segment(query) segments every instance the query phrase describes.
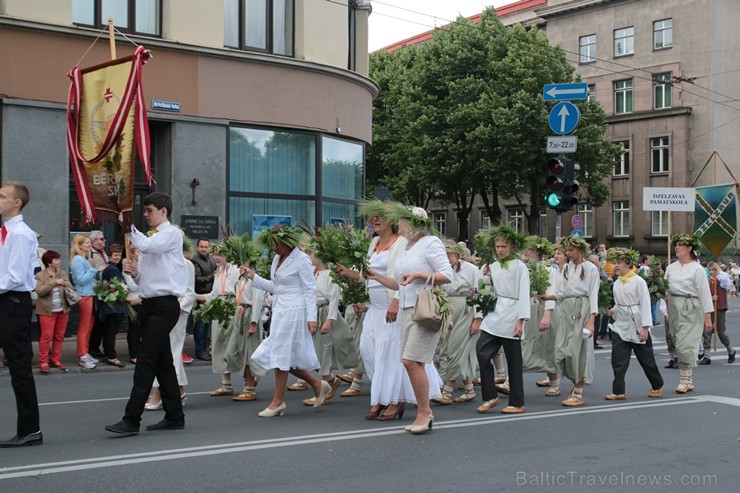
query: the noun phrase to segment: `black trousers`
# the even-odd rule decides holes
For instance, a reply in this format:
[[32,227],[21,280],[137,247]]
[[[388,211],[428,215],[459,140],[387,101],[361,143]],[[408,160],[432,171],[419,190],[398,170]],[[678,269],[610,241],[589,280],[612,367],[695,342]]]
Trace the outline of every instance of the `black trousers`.
[[35,384],[32,372],[32,365],[33,353],[31,339],[31,329],[32,305],[30,293],[26,292],[11,292],[0,294],[0,345],[3,349],[8,365],[13,390],[15,395],[17,411],[17,435],[21,436],[30,434],[39,431],[39,411]]
[[510,389],[509,406],[519,407],[524,406],[523,377],[521,346],[521,339],[512,339],[495,336],[484,331],[481,331],[476,347],[481,377],[481,384],[483,401],[493,400],[498,396],[495,385],[495,369],[491,360],[499,351],[503,347],[507,362]]
[[656,363],[654,356],[651,337],[649,335],[645,344],[640,344],[623,341],[616,332],[612,332],[612,349],[611,362],[614,376],[612,392],[617,395],[625,393],[625,376],[629,367],[632,351],[636,357],[651,385],[651,389],[656,390],[663,386],[664,382]]
[[126,315],[121,313],[114,313],[105,315],[105,331],[103,341],[103,346],[104,356],[109,359],[117,359],[117,354],[115,346],[116,344],[116,336],[121,326]]
[[[141,340],[139,324],[139,318],[133,319],[129,316],[128,323],[127,342],[129,353],[130,358],[137,358],[138,356],[139,348]],[[139,305],[137,305],[133,309],[138,312]]]
[[138,313],[141,335],[141,343],[137,363],[134,371],[133,386],[123,419],[128,424],[138,428],[155,376],[159,382],[159,387],[166,419],[173,421],[180,421],[184,419],[178,383],[172,357],[169,334],[177,322],[180,314],[180,306],[175,296],[163,296],[143,300]]
[[88,353],[92,355],[97,355],[101,352],[100,348],[105,336],[107,328],[107,323],[104,316],[101,315],[99,311],[99,305],[103,304],[94,298],[93,319],[93,325],[90,336],[88,347]]

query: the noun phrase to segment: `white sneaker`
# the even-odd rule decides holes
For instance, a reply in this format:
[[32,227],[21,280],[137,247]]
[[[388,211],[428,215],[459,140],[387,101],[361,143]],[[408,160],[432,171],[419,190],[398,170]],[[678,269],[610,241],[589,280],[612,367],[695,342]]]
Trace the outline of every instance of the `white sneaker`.
[[86,356],[89,361],[94,364],[98,364],[99,362],[99,360],[93,357],[88,353]]
[[79,361],[78,366],[80,366],[87,369],[92,369],[96,367],[97,366],[84,356],[82,356]]

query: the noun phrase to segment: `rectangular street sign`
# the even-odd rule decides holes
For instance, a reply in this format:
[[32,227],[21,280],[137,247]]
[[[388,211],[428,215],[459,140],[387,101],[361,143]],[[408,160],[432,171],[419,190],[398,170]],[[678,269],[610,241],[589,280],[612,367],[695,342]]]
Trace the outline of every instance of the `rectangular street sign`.
[[547,138],[547,144],[546,153],[574,153],[577,149],[577,136],[551,136]]
[[643,210],[648,211],[675,211],[694,212],[695,208],[696,192],[694,188],[663,188],[645,187],[643,190]]
[[544,101],[584,100],[587,98],[588,92],[588,84],[584,82],[582,83],[572,83],[550,84],[545,85],[543,89],[543,97]]

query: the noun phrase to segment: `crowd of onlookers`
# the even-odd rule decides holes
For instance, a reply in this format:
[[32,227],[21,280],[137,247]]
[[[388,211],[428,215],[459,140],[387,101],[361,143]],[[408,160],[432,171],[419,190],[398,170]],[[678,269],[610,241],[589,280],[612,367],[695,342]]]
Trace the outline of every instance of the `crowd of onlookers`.
[[[72,240],[68,261],[69,268],[66,272],[62,267],[65,260],[60,252],[39,248],[36,275],[37,287],[33,297],[39,329],[39,367],[42,373],[49,373],[52,367],[67,372],[67,366],[62,360],[62,348],[71,323],[75,322],[69,315],[76,308],[76,339],[78,366],[91,370],[101,363],[124,368],[127,364],[119,359],[116,351],[117,335],[124,330],[127,334],[126,340],[130,363],[136,364],[140,339],[138,323],[135,317],[130,317],[124,303],[107,304],[99,301],[93,290],[96,281],[118,279],[128,287],[131,296],[138,287],[128,275],[122,272],[123,246],[116,243],[106,246],[106,239],[102,231],[97,230],[82,234],[77,234]],[[196,251],[191,260],[195,268],[195,290],[197,294],[210,293],[217,264],[209,252],[211,245],[208,239],[201,238],[197,240]],[[190,324],[193,329],[196,359],[210,361],[209,326],[201,320],[193,320],[191,315]],[[139,254],[132,245],[129,250],[129,255],[134,261]],[[189,365],[194,359],[183,353],[183,362]],[[0,366],[4,366],[1,357]]]

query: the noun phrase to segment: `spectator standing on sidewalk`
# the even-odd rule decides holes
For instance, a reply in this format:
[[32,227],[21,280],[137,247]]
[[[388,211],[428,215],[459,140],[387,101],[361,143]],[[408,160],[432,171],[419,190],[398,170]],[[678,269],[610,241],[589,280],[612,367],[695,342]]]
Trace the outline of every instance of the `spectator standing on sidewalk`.
[[35,277],[37,282],[36,292],[38,297],[35,309],[40,327],[39,354],[39,365],[42,373],[49,373],[51,366],[66,371],[66,366],[61,362],[62,350],[70,306],[66,297],[65,288],[71,288],[72,286],[65,272],[60,269],[61,259],[59,252],[49,250],[42,255],[42,262],[45,269],[37,273]]
[[[103,346],[105,363],[111,366],[122,367],[126,366],[117,357],[115,346],[116,342],[116,336],[120,328],[127,313],[127,307],[122,303],[117,303],[110,305],[100,302],[99,313],[102,318],[105,330],[103,336]],[[118,244],[112,244],[109,249],[109,261],[102,273],[102,279],[108,281],[117,279],[125,284],[125,280],[117,265],[121,260],[123,248]]]
[[728,364],[735,362],[735,351],[729,338],[726,332],[726,313],[728,309],[728,299],[729,291],[732,286],[732,282],[728,274],[720,270],[720,266],[715,262],[710,262],[708,266],[711,277],[709,281],[710,290],[716,311],[716,314],[712,317],[713,329],[707,330],[703,333],[703,339],[704,353],[699,356],[699,365],[706,365],[711,364],[710,353],[711,353],[712,335],[716,332],[717,336],[726,349],[728,354]]
[[[105,318],[100,313],[102,304],[95,300],[94,305],[94,312],[93,325],[89,342],[88,353],[94,358],[100,358],[104,356],[100,349],[102,343],[107,329]],[[89,233],[91,244],[90,256],[93,267],[98,268],[103,267],[107,267],[109,263],[109,258],[106,252],[106,240],[102,231],[96,230]]]
[[[207,294],[211,292],[213,286],[214,276],[217,267],[215,259],[209,254],[210,246],[210,241],[206,238],[198,238],[196,246],[196,252],[191,261],[194,265],[195,269],[195,294]],[[196,352],[196,358],[203,360],[210,361],[211,357],[209,353],[208,336],[208,325],[201,319],[194,322],[193,330]]]

